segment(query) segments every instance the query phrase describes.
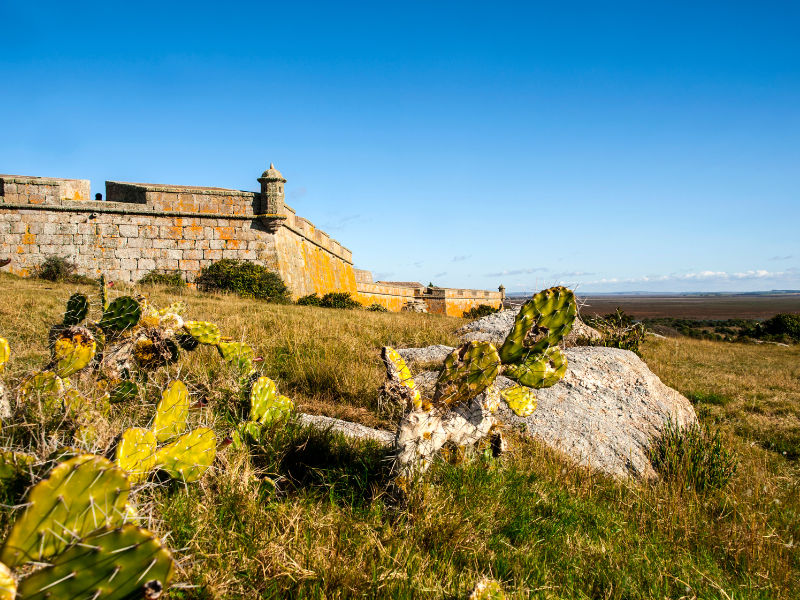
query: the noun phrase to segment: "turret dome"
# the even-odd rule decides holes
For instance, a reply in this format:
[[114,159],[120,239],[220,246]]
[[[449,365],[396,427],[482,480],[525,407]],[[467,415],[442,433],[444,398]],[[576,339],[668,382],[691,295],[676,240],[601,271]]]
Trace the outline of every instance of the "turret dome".
[[274,164],[271,162],[269,169],[265,170],[262,174],[261,179],[272,179],[285,181],[282,175],[278,170],[274,168]]

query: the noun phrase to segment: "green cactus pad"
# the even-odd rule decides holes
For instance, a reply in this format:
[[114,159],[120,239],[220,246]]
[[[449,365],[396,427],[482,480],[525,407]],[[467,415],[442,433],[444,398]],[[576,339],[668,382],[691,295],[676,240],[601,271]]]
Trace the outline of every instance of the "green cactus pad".
[[567,358],[558,347],[553,347],[545,352],[537,354],[531,354],[521,363],[507,366],[504,375],[524,386],[537,389],[550,387],[562,379],[567,369]]
[[101,329],[120,332],[135,327],[140,320],[142,311],[139,302],[130,296],[121,296],[108,305],[104,312],[101,321],[97,324]]
[[559,286],[544,290],[527,301],[521,308],[515,320],[514,326],[499,351],[500,357],[504,364],[512,364],[522,361],[530,354],[537,354],[555,346],[571,331],[577,311],[577,303],[573,292],[565,287]]
[[41,481],[32,488],[27,497],[26,508],[16,520],[0,551],[0,562],[13,568],[31,561],[41,561],[61,552],[74,541],[74,536],[82,537],[99,527],[121,523],[130,488],[126,474],[105,458],[91,455],[80,455],[59,464],[52,470],[48,478]]
[[242,373],[248,374],[253,371],[252,362],[254,353],[251,347],[245,343],[237,342],[220,342],[217,346],[219,352],[223,359],[236,369]]
[[521,417],[526,417],[531,415],[534,411],[537,405],[537,401],[535,393],[533,389],[522,386],[514,386],[505,389],[500,392],[502,398],[513,412]]
[[419,390],[416,389],[416,385],[408,367],[400,354],[392,348],[387,346],[382,348],[381,356],[387,371],[387,377],[391,380],[397,381],[403,386],[409,389],[411,392],[413,406],[420,409],[422,405],[422,399]]
[[121,380],[111,389],[109,397],[109,402],[113,404],[131,400],[137,397],[139,393],[138,385],[134,381],[128,380]]
[[0,480],[6,480],[13,479],[24,472],[29,470],[30,466],[36,461],[36,458],[30,455],[19,452],[7,451],[0,451]]
[[93,336],[89,330],[83,327],[73,326],[62,331],[53,346],[53,361],[56,365],[55,370],[57,375],[62,378],[68,377],[73,374],[86,368],[96,355],[96,343]]
[[153,432],[143,428],[130,428],[123,433],[116,449],[116,463],[120,468],[129,473],[129,480],[131,484],[145,480],[155,463],[157,450],[157,441]]
[[0,337],[0,373],[2,373],[6,364],[10,358],[11,353],[10,346],[8,342],[5,338]]
[[68,300],[64,317],[63,324],[68,327],[78,325],[87,316],[89,309],[89,302],[87,296],[79,293],[75,293]]
[[51,406],[63,395],[65,387],[63,380],[51,371],[43,371],[32,375],[23,382],[18,391],[18,398],[20,402],[25,403],[38,399],[42,400],[46,406]]
[[19,595],[26,600],[74,600],[83,599],[122,600],[137,598],[155,598],[159,595],[148,595],[148,588],[167,589],[174,575],[174,562],[170,553],[153,533],[131,524],[127,524],[117,528],[107,527],[99,529],[57,557],[51,565],[34,573],[21,581],[19,588]]
[[160,443],[184,432],[187,427],[189,408],[188,389],[184,383],[176,380],[170,383],[162,393],[162,398],[157,406],[153,429],[156,438]]
[[261,439],[262,426],[258,422],[252,421],[246,421],[248,422],[241,423],[237,429],[233,431],[231,436],[233,445],[236,448],[242,448],[249,442],[259,443]]
[[451,406],[470,400],[482,392],[493,383],[499,371],[500,361],[497,350],[490,342],[472,342],[464,344],[446,357],[444,363],[444,368],[437,382],[434,397],[434,404],[443,404]]
[[215,345],[219,343],[221,339],[221,334],[219,328],[215,325],[211,323],[202,321],[189,321],[184,323],[183,327],[197,342],[210,345]]
[[15,600],[17,593],[17,587],[16,582],[12,575],[11,570],[4,564],[0,563],[0,600]]
[[162,469],[172,477],[187,482],[197,481],[213,463],[216,452],[216,436],[210,428],[202,427],[192,431],[158,451],[156,458],[156,467]]
[[291,400],[284,396],[279,395],[276,384],[270,379],[266,377],[259,377],[253,385],[250,396],[251,400],[251,405],[250,420],[258,422],[262,424],[267,424],[279,420],[287,415],[293,410],[294,406]]
[[107,284],[104,274],[101,274],[99,281],[100,295],[101,306],[104,312],[106,311],[109,305],[108,301]]

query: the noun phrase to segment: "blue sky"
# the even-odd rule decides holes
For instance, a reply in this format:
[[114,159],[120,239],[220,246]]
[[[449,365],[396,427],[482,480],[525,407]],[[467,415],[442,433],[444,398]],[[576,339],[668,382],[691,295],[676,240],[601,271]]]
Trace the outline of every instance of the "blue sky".
[[207,2],[67,3],[0,1],[0,173],[91,179],[93,192],[104,192],[105,179],[257,189],[256,177],[273,161],[287,179],[287,203],[353,251],[355,263],[381,279],[433,281],[436,285],[522,291],[561,281],[587,291],[678,291],[800,289],[800,3],[763,2],[333,3]]

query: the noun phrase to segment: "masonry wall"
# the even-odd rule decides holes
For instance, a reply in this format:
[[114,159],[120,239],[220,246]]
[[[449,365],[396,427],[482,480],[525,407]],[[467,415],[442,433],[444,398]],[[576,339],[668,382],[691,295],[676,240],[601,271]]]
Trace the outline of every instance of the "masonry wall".
[[11,189],[4,180],[3,192],[13,189],[14,193],[0,195],[0,257],[12,258],[11,272],[26,276],[49,255],[71,257],[78,265],[80,274],[92,276],[104,274],[113,281],[135,282],[152,270],[178,270],[191,284],[202,267],[224,258],[251,260],[279,273],[291,290],[294,298],[315,292],[321,295],[333,291],[356,291],[350,251],[287,208],[284,215],[259,217],[260,194],[213,188],[176,187],[107,182],[107,195],[120,201],[80,201],[59,197],[59,190],[68,188],[61,183],[24,183],[25,195],[19,193],[19,182]]
[[399,312],[406,306],[409,301],[415,299],[414,288],[408,288],[384,285],[373,283],[357,282],[357,294],[356,299],[363,305],[367,306],[376,303],[394,312]]

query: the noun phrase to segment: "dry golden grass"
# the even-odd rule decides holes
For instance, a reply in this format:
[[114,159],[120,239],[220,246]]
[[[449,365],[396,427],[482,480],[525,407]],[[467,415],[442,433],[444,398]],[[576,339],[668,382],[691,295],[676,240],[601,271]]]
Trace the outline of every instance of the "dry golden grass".
[[[513,451],[499,461],[475,452],[459,465],[441,463],[435,466],[403,507],[395,506],[384,497],[383,449],[290,424],[272,429],[263,448],[220,452],[215,469],[196,485],[147,486],[137,492],[135,500],[177,552],[180,579],[200,587],[170,591],[170,598],[397,597],[462,598],[480,575],[496,576],[516,598],[794,598],[800,596],[800,567],[795,543],[800,540],[800,482],[795,463],[766,448],[774,431],[790,437],[798,416],[798,349],[678,340],[648,341],[643,348],[647,363],[666,383],[693,397],[704,420],[722,428],[728,445],[740,455],[740,468],[725,489],[701,494],[666,482],[655,485],[618,482],[576,466],[568,459],[532,440],[512,438]],[[249,341],[264,359],[262,369],[305,410],[340,416],[370,424],[389,425],[377,411],[377,389],[384,379],[378,353],[381,345],[410,346],[457,342],[452,333],[463,321],[415,314],[386,314],[281,306],[183,291],[190,317],[216,322],[226,334]],[[8,338],[15,354],[6,381],[45,362],[47,329],[60,318],[65,300],[76,287],[3,277],[0,334]],[[201,413],[223,436],[236,419],[236,384],[210,349],[191,353],[152,382],[155,388],[179,374],[208,405]],[[109,420],[109,429],[147,418],[149,407],[128,408]],[[150,298],[158,306],[176,299],[176,291],[152,288]],[[2,524],[7,525],[10,513],[4,508]]]

